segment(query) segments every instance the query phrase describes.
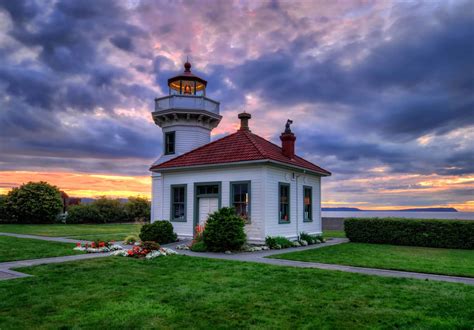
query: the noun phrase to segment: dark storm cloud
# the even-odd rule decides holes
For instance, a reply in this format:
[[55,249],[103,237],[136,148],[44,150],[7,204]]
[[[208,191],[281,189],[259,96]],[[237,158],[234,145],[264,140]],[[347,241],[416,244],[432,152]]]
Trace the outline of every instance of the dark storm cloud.
[[[317,4],[277,2],[259,3],[203,2],[126,2],[99,0],[95,1],[0,1],[0,15],[11,21],[3,23],[0,38],[0,169],[37,169],[62,168],[73,171],[145,174],[147,165],[160,154],[161,132],[150,120],[145,110],[153,109],[153,98],[167,93],[167,79],[183,71],[181,61],[190,54],[194,72],[209,81],[208,96],[220,101],[223,116],[246,106],[265,122],[253,129],[258,135],[263,131],[273,133],[273,141],[279,144],[277,123],[282,115],[294,119],[298,153],[333,172],[333,191],[355,195],[364,194],[367,186],[344,181],[373,175],[372,168],[383,167],[386,175],[462,175],[474,173],[473,148],[467,141],[474,121],[474,43],[474,13],[471,2],[421,4],[374,2],[360,7],[349,2]],[[391,182],[373,186],[392,191],[403,189],[422,190],[413,182]],[[448,192],[437,197],[414,199],[413,203],[423,205],[450,199]],[[375,196],[383,204],[401,200]],[[256,96],[254,108],[246,102],[249,95]],[[222,132],[226,117],[216,138],[229,133],[228,127]],[[466,196],[466,189],[460,189],[450,196]]]

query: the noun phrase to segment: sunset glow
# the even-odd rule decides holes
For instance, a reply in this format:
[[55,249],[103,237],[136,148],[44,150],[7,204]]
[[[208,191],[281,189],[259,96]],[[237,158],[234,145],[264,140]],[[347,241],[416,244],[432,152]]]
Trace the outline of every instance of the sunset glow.
[[253,115],[249,123],[251,131],[278,145],[287,119],[293,120],[297,154],[331,172],[333,176],[323,179],[322,190],[323,205],[383,209],[453,207],[461,211],[474,211],[474,148],[473,47],[467,47],[474,39],[472,1],[419,2],[363,1],[203,1],[114,1],[62,1],[26,2],[13,0],[0,3],[0,194],[29,181],[48,181],[73,196],[91,198],[103,195],[124,198],[137,195],[150,197],[151,181],[149,167],[163,152],[161,129],[153,122],[154,99],[168,94],[167,79],[183,71],[183,63],[189,56],[193,72],[207,81],[206,96],[220,102],[221,123],[212,132],[212,140],[219,139],[239,129],[237,114],[245,111]]

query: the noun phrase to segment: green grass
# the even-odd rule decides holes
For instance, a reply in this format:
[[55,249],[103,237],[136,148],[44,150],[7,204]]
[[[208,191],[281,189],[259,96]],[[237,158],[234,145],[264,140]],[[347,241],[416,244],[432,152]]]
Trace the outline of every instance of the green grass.
[[85,225],[79,224],[62,224],[40,225],[26,225],[4,224],[0,226],[0,232],[25,234],[60,237],[68,237],[76,239],[92,240],[96,239],[111,240],[122,240],[127,236],[133,234],[138,235],[141,225],[137,224],[89,224]]
[[342,230],[325,230],[323,233],[323,237],[328,238],[345,238],[346,236],[344,231]]
[[330,328],[335,329],[363,328],[471,329],[474,324],[474,287],[468,285],[360,275],[347,273],[188,257],[186,256],[160,257],[152,261],[116,257],[25,268],[20,270],[36,276],[0,282],[0,329],[104,328],[109,329],[138,328],[181,329],[249,328],[260,329]]
[[18,260],[36,259],[41,258],[53,257],[77,254],[81,254],[82,252],[72,250],[74,249],[75,244],[52,242],[33,239],[28,239],[4,236],[0,236],[0,262],[4,262]]
[[428,273],[474,277],[474,250],[445,249],[435,248],[415,247],[388,245],[357,243],[345,243],[343,244],[297,252],[288,253],[272,256],[272,258],[276,258],[311,262],[315,262],[388,269],[401,270]]

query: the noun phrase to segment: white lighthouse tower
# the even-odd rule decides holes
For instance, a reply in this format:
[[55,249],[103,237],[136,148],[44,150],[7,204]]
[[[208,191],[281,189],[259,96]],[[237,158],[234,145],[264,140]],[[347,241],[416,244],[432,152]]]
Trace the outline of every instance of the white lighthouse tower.
[[[209,143],[212,129],[218,126],[222,118],[219,113],[219,102],[213,100],[206,97],[207,81],[191,73],[191,64],[187,61],[184,65],[184,73],[168,79],[169,95],[155,99],[155,108],[152,115],[155,124],[162,128],[163,136],[162,153],[152,166],[161,164],[178,156]],[[165,211],[162,196],[165,196],[163,177],[160,173],[152,172],[152,198],[151,221],[163,218]]]
[[210,142],[210,137],[212,129],[218,126],[222,118],[219,114],[219,103],[206,97],[206,93],[207,81],[195,75],[191,71],[191,65],[188,61],[184,65],[184,73],[168,79],[169,95],[155,99],[155,110],[152,114],[155,124],[162,128],[163,136],[163,145],[162,154],[153,165],[160,164],[180,155]]

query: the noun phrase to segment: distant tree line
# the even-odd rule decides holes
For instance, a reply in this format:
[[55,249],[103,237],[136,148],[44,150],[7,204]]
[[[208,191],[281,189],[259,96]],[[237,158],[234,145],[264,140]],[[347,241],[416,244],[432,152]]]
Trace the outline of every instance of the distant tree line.
[[17,188],[13,188],[7,195],[0,196],[0,223],[38,224],[51,223],[59,222],[80,224],[81,223],[106,223],[129,222],[145,222],[149,221],[151,204],[148,199],[141,197],[129,197],[127,202],[123,202],[118,199],[114,199],[105,197],[101,197],[88,204],[83,204],[71,205],[67,207],[67,212],[65,214],[66,206],[64,197],[56,186],[51,185],[46,182],[29,182]]

